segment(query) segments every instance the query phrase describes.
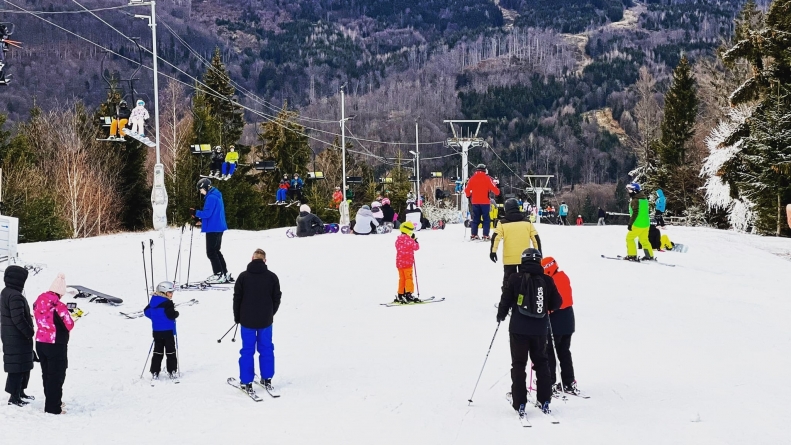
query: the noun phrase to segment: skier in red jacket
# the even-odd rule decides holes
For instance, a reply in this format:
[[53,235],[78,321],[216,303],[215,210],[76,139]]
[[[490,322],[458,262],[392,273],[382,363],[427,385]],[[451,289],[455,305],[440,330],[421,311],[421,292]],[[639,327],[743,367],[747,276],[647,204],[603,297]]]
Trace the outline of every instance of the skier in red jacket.
[[486,172],[486,166],[483,164],[479,164],[476,169],[476,173],[470,178],[465,190],[465,195],[471,199],[471,206],[472,220],[470,224],[471,230],[471,240],[481,239],[478,236],[478,225],[482,223],[483,229],[483,240],[489,240],[489,235],[491,223],[490,216],[490,204],[489,191],[493,192],[496,197],[501,193]]

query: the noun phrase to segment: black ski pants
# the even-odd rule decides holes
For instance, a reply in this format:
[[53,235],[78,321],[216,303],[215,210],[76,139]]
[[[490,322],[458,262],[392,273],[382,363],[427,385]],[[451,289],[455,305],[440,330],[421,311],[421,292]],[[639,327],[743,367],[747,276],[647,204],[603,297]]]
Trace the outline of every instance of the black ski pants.
[[502,289],[504,289],[508,282],[509,277],[513,274],[517,273],[518,271],[519,265],[504,265],[504,267],[503,284]]
[[40,360],[45,398],[45,412],[53,414],[61,414],[62,396],[62,389],[65,381],[68,364],[67,357],[67,344],[53,344],[37,342],[37,352]]
[[162,332],[158,331],[154,333],[154,350],[151,364],[150,373],[160,374],[163,357],[167,354],[166,365],[167,373],[172,373],[177,371],[177,358],[176,353],[175,338],[171,331]]
[[658,211],[659,210],[655,211],[655,219],[657,223],[657,225],[661,227],[665,227],[665,222],[663,216],[664,212]]
[[519,409],[519,405],[527,403],[526,369],[528,358],[532,361],[537,380],[537,390],[536,401],[542,404],[551,399],[552,391],[546,352],[547,336],[525,335],[510,333],[510,346],[512,365],[511,372],[513,405],[514,409]]
[[575,380],[572,358],[570,347],[572,334],[567,335],[558,335],[554,337],[554,345],[552,337],[548,337],[548,362],[551,381],[553,385],[557,380],[556,369],[557,365],[554,350],[557,354],[557,361],[559,361],[561,370],[561,381],[564,387],[570,386]]
[[20,398],[22,393],[27,387],[30,375],[30,371],[27,371],[19,373],[8,373],[5,387],[5,391],[11,395],[11,399],[16,399]]
[[206,232],[206,254],[211,263],[212,269],[214,274],[220,273],[227,274],[227,267],[223,256],[220,250],[221,248],[223,232]]

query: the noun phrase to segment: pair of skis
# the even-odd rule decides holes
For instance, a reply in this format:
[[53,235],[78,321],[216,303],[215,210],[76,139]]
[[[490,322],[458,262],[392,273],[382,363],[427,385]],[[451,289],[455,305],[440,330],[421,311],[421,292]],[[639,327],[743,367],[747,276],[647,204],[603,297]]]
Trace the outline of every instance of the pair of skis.
[[[234,377],[229,377],[226,382],[231,386],[233,386],[256,402],[260,402],[264,400],[254,392],[250,393],[243,389],[240,384],[239,380]],[[279,398],[280,394],[273,388],[270,388],[261,383],[259,376],[255,376],[253,383],[258,386],[262,388],[273,398]]]
[[[532,407],[536,409],[540,412],[550,420],[552,424],[558,424],[560,423],[558,419],[554,417],[551,413],[545,412],[539,407],[537,406],[535,401],[528,392],[525,408]],[[517,414],[522,427],[532,427],[527,415],[526,410],[517,410]],[[509,405],[513,408],[512,394],[510,392],[506,394],[506,399],[509,403]]]
[[[180,378],[177,372],[174,376],[168,376],[169,379],[175,384],[179,384],[180,382]],[[150,381],[150,383],[151,387],[155,387],[156,383],[156,382],[160,381],[159,377],[154,378],[153,375]]]
[[[645,260],[631,261],[627,261],[633,263],[656,264],[668,267],[675,267],[675,264],[662,263],[655,260]],[[601,258],[606,259],[626,261],[624,256],[618,255],[614,257],[601,254]]]
[[[139,318],[144,316],[144,311],[142,310],[129,313],[119,312],[119,314],[129,319],[134,319]],[[184,306],[191,306],[199,303],[198,299],[192,299],[185,302],[178,303],[174,305],[175,307]]]
[[397,302],[383,303],[379,304],[386,307],[403,306],[410,306],[441,302],[446,299],[443,297],[439,299],[433,296],[426,299],[421,300],[417,302],[403,303]]

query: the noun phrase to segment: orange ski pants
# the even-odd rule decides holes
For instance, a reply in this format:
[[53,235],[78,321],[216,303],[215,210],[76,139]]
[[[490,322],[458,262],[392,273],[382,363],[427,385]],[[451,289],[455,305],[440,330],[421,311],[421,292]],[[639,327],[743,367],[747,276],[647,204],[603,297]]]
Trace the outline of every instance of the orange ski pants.
[[110,132],[110,136],[116,136],[120,131],[120,136],[125,136],[124,128],[127,124],[127,119],[121,119],[120,121],[117,119],[113,119],[111,123]]
[[413,271],[412,267],[402,269],[398,268],[399,276],[398,294],[403,294],[407,292],[411,293],[414,292]]

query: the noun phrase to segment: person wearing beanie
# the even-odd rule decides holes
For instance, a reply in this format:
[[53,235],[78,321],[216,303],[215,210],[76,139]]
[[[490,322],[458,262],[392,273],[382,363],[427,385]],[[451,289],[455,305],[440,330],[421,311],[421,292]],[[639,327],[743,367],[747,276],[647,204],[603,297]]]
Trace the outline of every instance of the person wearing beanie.
[[379,225],[382,225],[384,221],[384,215],[381,202],[377,201],[373,201],[371,205],[371,209],[372,215],[379,223]]
[[400,224],[398,220],[398,216],[395,212],[391,205],[391,202],[389,198],[383,198],[381,207],[383,218],[382,218],[385,223],[392,223],[395,229],[399,228]]
[[505,286],[511,274],[516,273],[521,261],[521,253],[527,248],[532,247],[542,252],[541,242],[538,234],[528,215],[520,211],[518,201],[514,198],[509,198],[504,205],[505,214],[495,229],[491,242],[490,257],[492,262],[497,263],[498,259],[497,252],[502,241],[503,247],[503,263],[504,267],[503,286]]
[[555,352],[556,351],[561,370],[561,382],[552,388],[557,392],[564,392],[579,395],[576,383],[570,347],[572,335],[575,331],[575,318],[573,308],[573,301],[572,290],[569,278],[565,272],[559,270],[556,260],[552,257],[545,257],[541,262],[545,274],[553,279],[562,300],[560,308],[550,313],[551,335],[548,340],[548,363],[550,374],[550,380],[554,385],[557,379]]
[[471,233],[471,240],[478,240],[478,228],[481,224],[483,228],[483,239],[488,241],[489,237],[491,223],[490,214],[491,208],[489,194],[491,192],[496,196],[500,195],[500,191],[486,172],[486,166],[483,164],[479,164],[474,175],[470,178],[468,183],[464,190],[466,197],[470,199],[472,218],[470,223]]
[[405,304],[419,302],[420,300],[411,294],[414,290],[413,273],[413,269],[415,261],[414,252],[420,249],[416,237],[414,233],[415,227],[411,221],[407,221],[400,225],[400,230],[401,234],[397,237],[395,244],[396,252],[396,266],[398,270],[399,279],[397,295],[394,302]]
[[156,291],[144,309],[144,315],[152,321],[152,334],[154,341],[154,348],[150,371],[152,375],[152,380],[158,380],[163,358],[167,354],[166,367],[169,378],[178,382],[178,367],[175,335],[177,335],[176,326],[176,320],[179,315],[172,300],[175,289],[174,283],[167,281],[157,284]]
[[34,355],[33,349],[34,326],[29,304],[23,294],[24,286],[28,276],[28,271],[20,266],[12,265],[4,271],[4,279],[5,287],[0,293],[0,341],[2,342],[4,371],[8,373],[6,381],[5,390],[10,396],[8,404],[22,407],[28,404],[34,398],[25,394],[31,370],[33,369]]
[[368,205],[363,205],[358,211],[354,220],[351,221],[350,228],[353,234],[358,235],[369,235],[372,233],[376,233],[376,228],[380,225],[377,219],[373,217],[372,211]]
[[537,379],[537,390],[536,397],[537,407],[546,413],[550,412],[549,406],[552,396],[552,385],[547,356],[547,346],[550,318],[547,314],[561,307],[561,298],[552,277],[545,275],[541,265],[542,255],[538,249],[530,248],[522,252],[520,265],[518,273],[512,274],[502,292],[497,314],[497,323],[504,321],[510,310],[511,316],[509,327],[512,368],[511,369],[512,388],[509,394],[513,408],[523,415],[527,401],[526,370],[528,358],[532,361]]
[[296,219],[296,233],[297,237],[307,237],[324,233],[324,224],[319,217],[311,213],[310,207],[306,204],[302,204],[299,209],[301,211]]
[[65,277],[61,272],[54,280],[48,291],[38,297],[33,306],[33,310],[37,327],[36,338],[36,350],[40,360],[45,398],[45,412],[52,414],[65,414],[62,405],[62,390],[66,375],[67,365],[67,352],[70,332],[75,325],[67,306],[60,300],[66,292],[66,284]]

